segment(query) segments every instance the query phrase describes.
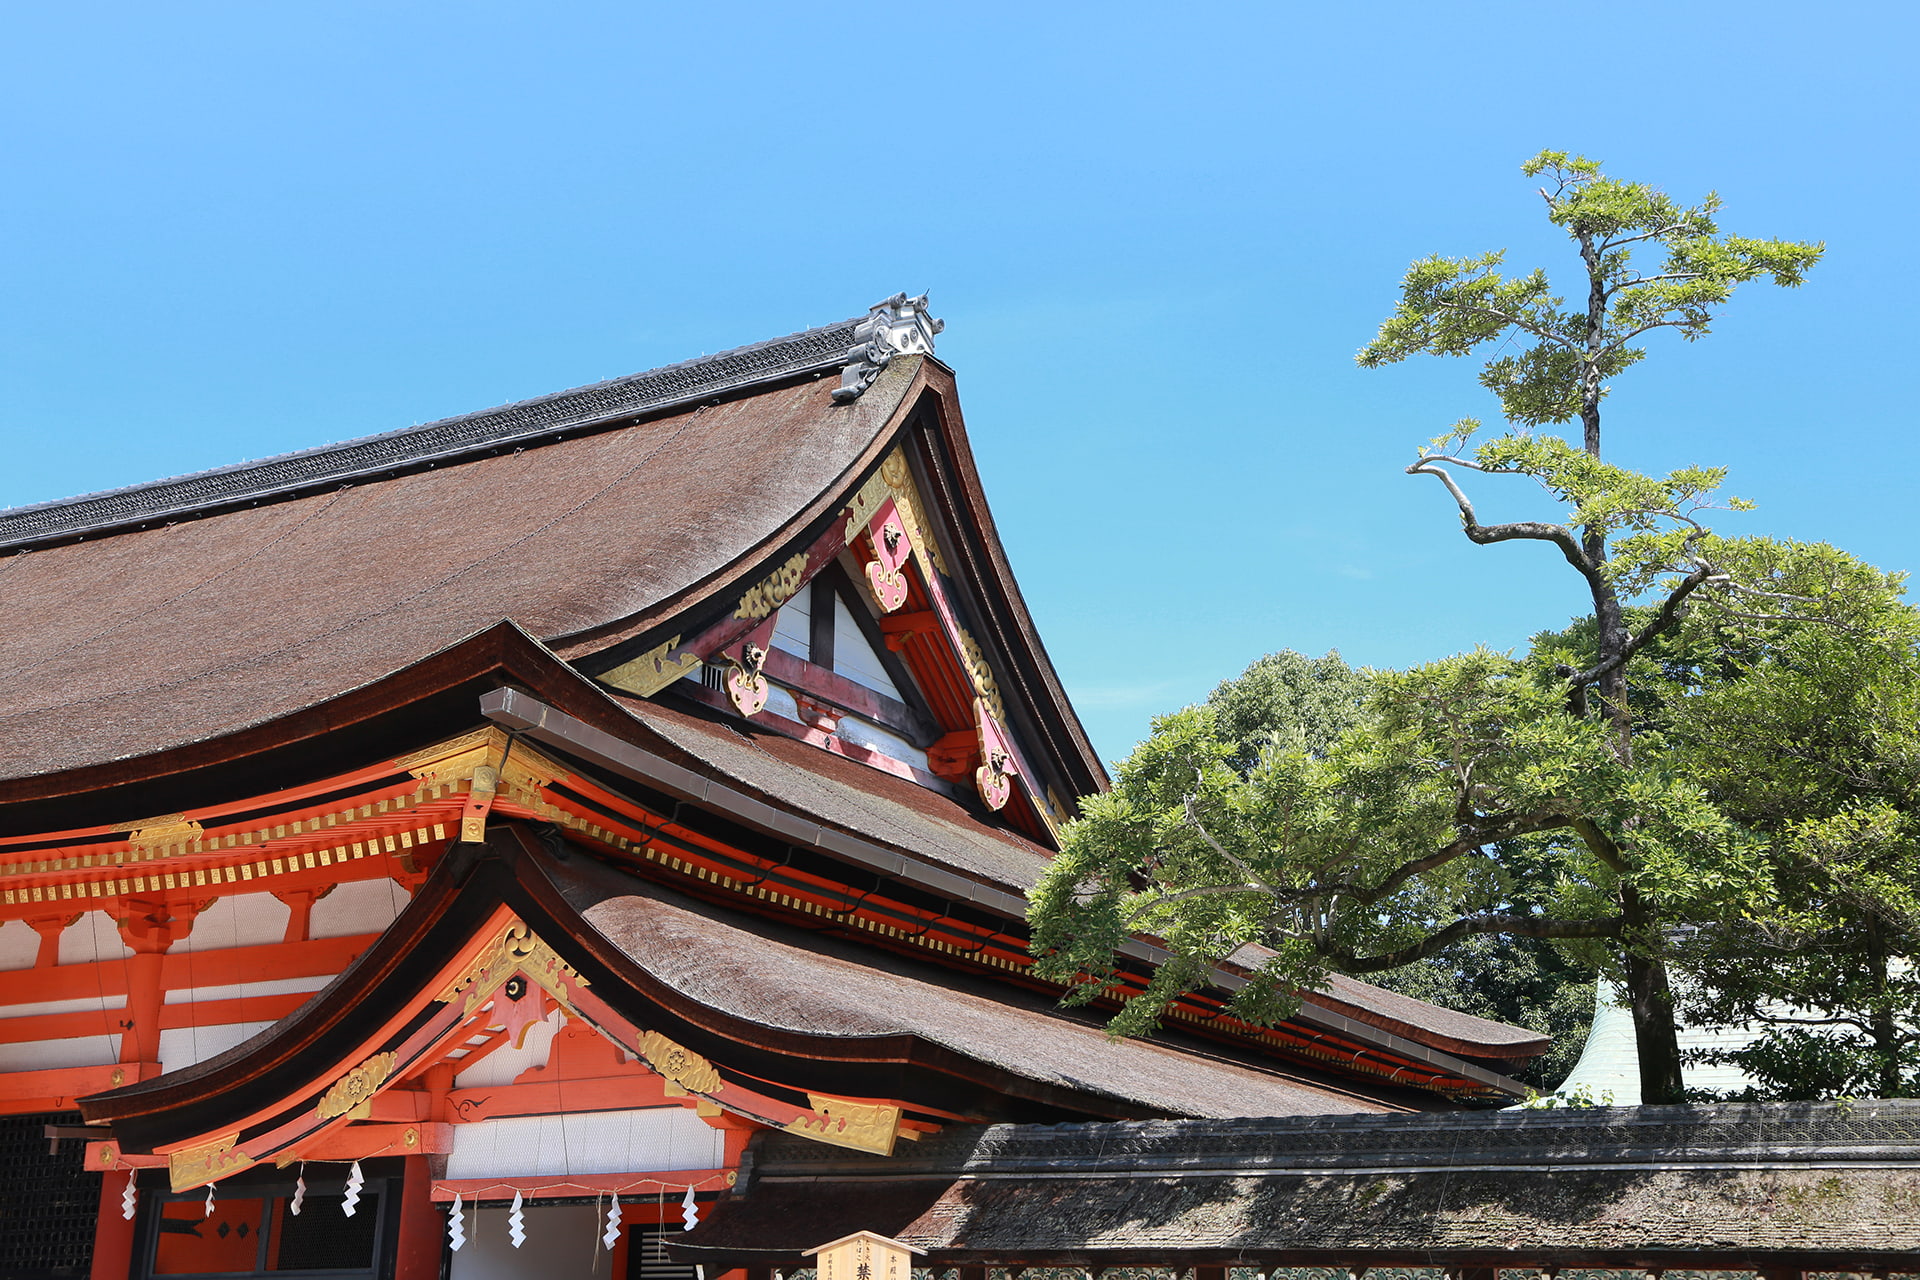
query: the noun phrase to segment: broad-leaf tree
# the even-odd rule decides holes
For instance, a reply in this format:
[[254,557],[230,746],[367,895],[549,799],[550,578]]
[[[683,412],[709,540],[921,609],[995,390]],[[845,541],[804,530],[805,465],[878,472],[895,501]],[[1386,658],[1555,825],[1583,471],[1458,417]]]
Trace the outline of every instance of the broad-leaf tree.
[[[1113,948],[1130,933],[1158,936],[1175,956],[1114,1021],[1117,1032],[1149,1029],[1166,1003],[1248,942],[1268,948],[1235,1005],[1244,1018],[1276,1018],[1331,969],[1366,975],[1424,959],[1473,934],[1584,940],[1608,957],[1627,991],[1640,1041],[1643,1099],[1679,1101],[1680,1066],[1665,958],[1668,922],[1748,910],[1766,850],[1727,820],[1693,780],[1637,759],[1629,665],[1701,604],[1759,618],[1797,608],[1716,562],[1719,545],[1704,522],[1724,472],[1709,467],[1647,477],[1602,459],[1601,409],[1612,380],[1643,358],[1645,338],[1664,328],[1698,340],[1737,286],[1758,279],[1796,286],[1821,254],[1820,246],[1723,234],[1715,196],[1685,208],[1651,187],[1608,178],[1588,159],[1547,151],[1524,167],[1577,252],[1581,288],[1570,305],[1540,272],[1506,275],[1501,254],[1416,261],[1403,282],[1400,304],[1358,360],[1371,368],[1422,353],[1463,356],[1498,343],[1479,380],[1498,397],[1510,429],[1475,445],[1479,423],[1462,419],[1407,468],[1446,487],[1474,543],[1545,543],[1579,576],[1592,598],[1591,642],[1518,659],[1483,650],[1375,679],[1364,717],[1323,751],[1277,741],[1250,764],[1226,745],[1206,707],[1167,716],[1119,771],[1113,792],[1088,803],[1032,902],[1040,968],[1089,1001],[1113,985]],[[1487,474],[1530,477],[1557,502],[1553,519],[1481,523],[1466,486]],[[1553,892],[1516,909],[1516,858]],[[1578,443],[1533,428],[1580,422]]]

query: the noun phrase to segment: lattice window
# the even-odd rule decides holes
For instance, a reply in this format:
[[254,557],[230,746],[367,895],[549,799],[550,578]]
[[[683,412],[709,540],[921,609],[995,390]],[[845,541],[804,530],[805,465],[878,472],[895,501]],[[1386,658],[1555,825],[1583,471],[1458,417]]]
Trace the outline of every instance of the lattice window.
[[81,1116],[71,1112],[0,1116],[0,1276],[8,1280],[61,1280],[88,1275],[99,1204],[100,1179],[84,1169],[84,1144],[73,1140],[62,1141],[58,1153],[51,1153],[43,1129],[48,1124],[80,1124]]

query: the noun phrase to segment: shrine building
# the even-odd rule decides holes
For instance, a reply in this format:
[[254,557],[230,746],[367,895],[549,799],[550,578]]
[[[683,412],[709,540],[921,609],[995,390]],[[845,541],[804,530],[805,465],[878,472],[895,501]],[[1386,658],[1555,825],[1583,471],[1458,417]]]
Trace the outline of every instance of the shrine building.
[[[1146,1213],[1243,1212],[1233,1184],[1272,1174],[1283,1151],[1406,1146],[1479,1124],[1523,1093],[1507,1072],[1546,1045],[1535,1035],[1341,979],[1274,1027],[1239,1023],[1223,1007],[1245,972],[1223,965],[1150,1042],[1107,1037],[1112,1002],[1072,1011],[1030,970],[1024,900],[1076,806],[1107,780],[1040,641],[998,538],[925,299],[896,296],[857,318],[605,383],[262,461],[0,513],[0,1279],[310,1276],[340,1280],[515,1280],[519,1277],[693,1278],[816,1266],[821,1280],[905,1280],[912,1267],[1145,1265],[1400,1258],[1388,1236],[1181,1245],[1109,1195],[1036,1216],[1054,1171],[1140,1194],[1156,1170],[1186,1199]],[[1142,986],[1163,954],[1142,937],[1124,955],[1122,988]]]

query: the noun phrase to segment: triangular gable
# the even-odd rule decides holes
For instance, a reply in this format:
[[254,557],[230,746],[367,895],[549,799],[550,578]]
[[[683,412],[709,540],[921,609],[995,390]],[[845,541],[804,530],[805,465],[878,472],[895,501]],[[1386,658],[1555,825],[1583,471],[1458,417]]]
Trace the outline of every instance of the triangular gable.
[[[928,782],[960,789],[1034,837],[1053,842],[1078,782],[1029,727],[1059,716],[1066,703],[1044,707],[1007,696],[999,674],[1009,662],[976,638],[984,620],[951,568],[943,544],[967,546],[968,561],[980,559],[979,531],[936,525],[909,455],[928,446],[905,440],[887,451],[806,544],[769,559],[771,569],[745,589],[731,610],[696,628],[676,621],[674,634],[650,649],[599,670],[598,679],[624,692],[654,697],[717,668],[708,685],[741,715],[767,721],[824,746],[836,745],[838,718],[851,715],[855,741],[863,725],[897,732],[901,727],[839,691],[834,678],[922,713],[931,730],[909,751],[888,753],[925,775]],[[838,577],[848,580],[851,590],[825,589]],[[821,715],[809,713],[809,697],[826,704]],[[799,697],[797,710],[783,695]]]

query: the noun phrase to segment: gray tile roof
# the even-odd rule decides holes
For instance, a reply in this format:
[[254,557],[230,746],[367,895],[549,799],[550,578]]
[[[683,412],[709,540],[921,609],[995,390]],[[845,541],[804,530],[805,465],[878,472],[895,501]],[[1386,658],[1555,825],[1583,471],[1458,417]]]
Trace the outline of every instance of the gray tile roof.
[[786,378],[835,369],[845,364],[863,316],[628,376],[408,428],[235,465],[51,502],[0,510],[0,551],[68,539],[351,482],[368,477],[533,443],[564,432],[636,417]]

